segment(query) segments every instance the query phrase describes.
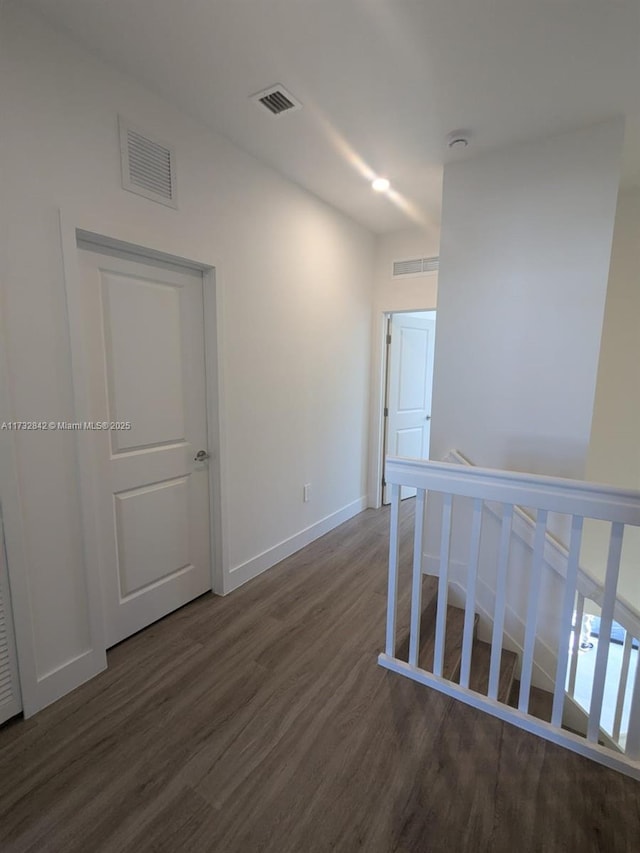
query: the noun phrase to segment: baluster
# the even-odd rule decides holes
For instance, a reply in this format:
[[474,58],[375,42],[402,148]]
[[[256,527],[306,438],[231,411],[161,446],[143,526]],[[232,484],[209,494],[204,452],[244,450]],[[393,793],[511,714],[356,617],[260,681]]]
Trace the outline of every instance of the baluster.
[[587,740],[597,743],[600,725],[611,631],[617,588],[624,527],[623,523],[616,522],[612,524],[601,614],[597,654],[587,730]]
[[620,738],[620,732],[627,685],[633,640],[633,638],[629,631],[625,631],[622,661],[614,719],[612,737],[615,742],[619,742]]
[[[573,516],[563,604],[560,625],[560,638],[558,646],[558,657],[551,723],[555,726],[561,727],[565,693],[565,688],[568,663],[568,656],[578,571],[583,524],[583,518],[579,516]],[[574,658],[577,662],[577,647],[579,643],[578,626],[574,635]],[[575,673],[573,677],[575,685]]]
[[399,543],[400,485],[393,484],[391,490],[390,531],[389,558],[388,593],[387,621],[386,634],[386,654],[391,657],[395,657],[398,578]]
[[437,676],[442,676],[443,672],[445,644],[448,593],[448,578],[450,543],[452,508],[453,495],[444,493],[443,500],[441,536],[440,562],[436,625],[433,672]]
[[544,550],[546,536],[547,510],[538,510],[534,539],[534,550],[526,622],[518,710],[528,712],[530,689],[535,647],[536,629]]
[[585,596],[578,592],[576,599],[575,625],[573,638],[572,653],[569,675],[568,693],[573,698],[575,694],[575,685],[577,674],[577,668],[579,659],[580,639],[584,614]]
[[634,688],[631,700],[631,706],[629,724],[626,742],[625,754],[634,761],[640,761],[640,667],[637,663],[635,677]]
[[468,569],[465,613],[460,682],[461,686],[468,688],[469,684],[475,616],[475,608],[476,586],[479,557],[483,504],[482,499],[474,499],[473,512]]
[[506,595],[507,574],[510,552],[513,511],[513,505],[506,503],[503,507],[503,512],[496,582],[496,590],[494,610],[494,623],[492,637],[488,697],[493,699],[497,699],[499,685],[500,667],[503,638]]
[[418,666],[418,660],[420,640],[422,598],[422,586],[423,580],[422,569],[423,535],[425,500],[425,489],[418,489],[416,494],[414,540],[413,568],[410,636],[409,665]]

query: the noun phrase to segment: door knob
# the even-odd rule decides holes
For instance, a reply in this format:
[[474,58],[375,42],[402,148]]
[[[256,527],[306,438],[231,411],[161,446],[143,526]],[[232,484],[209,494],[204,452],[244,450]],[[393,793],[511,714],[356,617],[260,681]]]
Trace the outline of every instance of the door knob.
[[205,450],[199,450],[194,457],[194,462],[203,462],[209,459],[209,453]]
[[427,415],[425,419],[428,421],[431,420],[431,415]]

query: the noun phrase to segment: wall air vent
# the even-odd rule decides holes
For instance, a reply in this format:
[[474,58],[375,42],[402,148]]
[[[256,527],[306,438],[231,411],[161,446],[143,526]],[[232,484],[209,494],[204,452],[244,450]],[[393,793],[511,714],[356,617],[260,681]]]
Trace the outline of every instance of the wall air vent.
[[278,116],[302,109],[302,104],[295,98],[280,84],[277,84],[252,96],[250,99],[267,110],[271,115]]
[[176,175],[175,152],[173,147],[157,140],[152,139],[120,117],[119,122],[122,177],[122,185],[124,189],[143,196],[149,199],[177,209]]
[[439,267],[439,257],[432,257],[430,258],[420,258],[398,261],[393,262],[393,277],[414,276],[437,271]]

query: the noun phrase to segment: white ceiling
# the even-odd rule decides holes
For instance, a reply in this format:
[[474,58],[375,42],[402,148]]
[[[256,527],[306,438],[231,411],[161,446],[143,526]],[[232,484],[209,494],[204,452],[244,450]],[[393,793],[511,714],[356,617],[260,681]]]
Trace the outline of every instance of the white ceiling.
[[[113,64],[126,71],[276,169],[377,232],[397,230],[416,222],[439,222],[443,163],[451,156],[470,156],[491,148],[624,114],[627,118],[624,181],[640,185],[640,0],[107,0],[27,0],[29,4]],[[281,83],[304,104],[304,110],[274,119],[248,99],[250,95],[275,83]],[[445,143],[447,132],[460,127],[472,130],[472,145],[461,154],[452,155]],[[365,175],[388,175],[397,194],[390,198],[372,193]]]

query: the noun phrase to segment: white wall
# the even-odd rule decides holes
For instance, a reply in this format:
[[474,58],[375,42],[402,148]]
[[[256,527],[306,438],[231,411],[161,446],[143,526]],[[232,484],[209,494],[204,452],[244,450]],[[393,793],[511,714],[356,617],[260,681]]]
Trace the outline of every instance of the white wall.
[[[301,538],[272,549],[329,516],[332,523],[361,509],[366,499],[373,239],[368,232],[121,74],[104,65],[26,11],[5,9],[0,37],[2,203],[0,225],[3,323],[9,392],[1,420],[73,420],[72,384],[58,216],[59,207],[79,226],[182,257],[211,260],[222,295],[224,339],[221,343],[225,566],[229,586],[244,580],[302,542]],[[26,673],[29,644],[35,660],[23,685],[28,710],[35,709],[92,672],[72,668],[91,646],[73,433],[17,433],[4,457],[2,496],[9,510],[11,570],[22,612],[32,615],[19,628]],[[177,148],[179,211],[158,205],[120,189],[117,113]],[[312,483],[312,502],[302,503],[302,485]],[[19,494],[21,514],[13,512]]]
[[[640,361],[640,189],[620,193],[617,206],[609,280],[607,293],[591,435],[586,468],[587,479],[626,488],[640,489],[640,380],[638,374]],[[640,611],[640,585],[638,581],[638,567],[640,563],[640,529],[628,527],[625,533],[619,588],[621,595]],[[602,576],[607,554],[608,531],[595,524],[586,528],[582,563],[597,575]]]
[[574,477],[583,477],[589,440],[619,174],[619,162],[623,133],[623,122],[612,121],[574,132],[512,147],[445,167],[432,430],[433,458],[441,458],[452,447],[460,450],[477,465]]
[[[585,474],[618,185],[623,124],[611,122],[452,164],[445,168],[431,446],[433,459],[443,459],[451,448],[458,449],[476,465],[579,478]],[[521,642],[524,592],[529,579],[530,555],[513,534],[507,600],[508,630],[516,648]],[[432,571],[439,553],[441,499],[431,494],[427,508],[425,570]],[[539,619],[546,626],[540,637],[553,638],[558,616],[557,578],[552,573],[541,599]],[[468,559],[469,527],[458,523],[452,532],[451,561],[463,568]],[[478,573],[489,602],[495,588],[495,556],[482,554]],[[544,641],[539,638],[535,683],[544,687]],[[562,538],[565,534],[564,519],[550,518],[549,527]],[[482,538],[491,538],[489,526]]]
[[619,194],[616,214],[609,281],[607,293],[591,435],[587,463],[587,474],[589,479],[628,488],[640,489],[640,381],[638,375],[640,357],[640,189]]
[[380,485],[382,477],[382,434],[383,424],[381,415],[384,390],[384,314],[393,312],[436,309],[437,302],[438,274],[434,272],[419,276],[394,279],[392,273],[394,261],[437,256],[439,252],[440,231],[438,225],[427,228],[412,228],[379,236],[376,241],[374,306],[372,322],[371,379],[371,408],[370,419],[369,506],[380,506]]

